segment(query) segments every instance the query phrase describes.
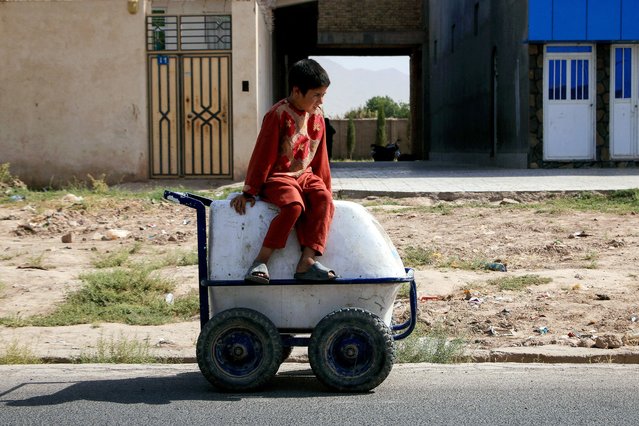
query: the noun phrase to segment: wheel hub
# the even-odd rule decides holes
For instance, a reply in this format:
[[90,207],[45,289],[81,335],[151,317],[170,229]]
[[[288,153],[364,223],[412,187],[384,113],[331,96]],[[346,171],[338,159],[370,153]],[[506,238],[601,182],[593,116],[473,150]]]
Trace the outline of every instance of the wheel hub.
[[232,345],[229,352],[232,358],[237,361],[242,359],[246,357],[247,353],[247,349],[244,345],[240,344],[235,344],[233,345]]
[[342,355],[347,359],[351,359],[349,360],[355,359],[357,358],[359,351],[359,349],[357,345],[353,344],[349,344],[342,347]]

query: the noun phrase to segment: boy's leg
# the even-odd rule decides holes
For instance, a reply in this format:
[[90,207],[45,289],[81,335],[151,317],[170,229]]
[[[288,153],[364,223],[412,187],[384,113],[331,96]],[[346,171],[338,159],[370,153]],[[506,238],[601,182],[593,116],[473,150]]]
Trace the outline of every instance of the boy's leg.
[[301,273],[308,271],[315,262],[315,257],[323,254],[334,212],[334,207],[331,193],[320,178],[312,174],[304,175],[300,180],[300,185],[303,191],[305,200],[306,208],[303,215],[300,218],[296,227],[297,236],[300,243],[303,247],[303,251],[295,271]]
[[280,211],[271,222],[267,233],[264,239],[263,246],[268,248],[275,249],[284,248],[289,235],[304,210],[304,202],[301,193],[301,189],[294,178],[288,177],[284,177],[267,182],[263,188],[261,194],[265,200],[278,206]]
[[[289,235],[303,211],[301,192],[295,189],[296,182],[293,178],[294,186],[285,180],[276,182],[270,182],[265,185],[262,192],[262,196],[266,201],[273,202],[280,207],[280,211],[271,222],[261,248],[258,254],[246,275],[245,279],[248,281],[254,281],[264,283],[270,279],[266,265],[276,249],[284,248]],[[278,202],[285,202],[289,200],[289,204],[278,205]]]
[[334,213],[334,206],[331,192],[326,187],[323,181],[315,175],[311,174],[306,174],[301,177],[300,185],[303,191],[306,209],[298,221],[296,229],[299,242],[303,247],[308,247],[314,251],[316,255],[321,255],[324,251],[327,238]]

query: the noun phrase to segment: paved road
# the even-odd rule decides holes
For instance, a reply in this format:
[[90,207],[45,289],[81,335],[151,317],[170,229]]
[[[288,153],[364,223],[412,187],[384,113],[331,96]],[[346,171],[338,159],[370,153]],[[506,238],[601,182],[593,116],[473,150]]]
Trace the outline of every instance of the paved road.
[[353,395],[328,393],[317,381],[306,364],[286,363],[269,388],[253,394],[224,394],[216,392],[203,378],[194,364],[137,366],[127,365],[70,365],[0,366],[0,425],[64,424],[100,425],[177,424],[203,425],[252,424],[266,425],[383,424],[450,424],[463,425],[528,424],[533,425],[580,424],[639,425],[639,412],[636,408],[636,387],[639,380],[639,370],[633,366],[600,364],[596,365],[467,364],[455,365],[410,364],[396,365],[388,379],[373,392]]
[[332,164],[333,189],[351,195],[374,195],[407,196],[445,192],[529,192],[550,191],[554,192],[573,191],[604,191],[624,189],[639,188],[639,168],[591,168],[569,169],[505,169],[451,166],[451,165],[426,162],[392,162],[388,163],[358,162],[349,163],[337,162]]

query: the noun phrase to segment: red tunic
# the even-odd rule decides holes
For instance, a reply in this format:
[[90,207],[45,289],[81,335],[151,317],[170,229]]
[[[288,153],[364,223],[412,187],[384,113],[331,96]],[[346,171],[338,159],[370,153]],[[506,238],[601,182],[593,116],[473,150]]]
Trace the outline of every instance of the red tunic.
[[279,176],[289,176],[297,178],[305,173],[313,173],[321,178],[329,192],[331,191],[331,177],[326,145],[325,127],[323,114],[320,108],[310,113],[297,109],[284,98],[274,105],[264,117],[262,125],[248,168],[243,191],[253,195],[258,195],[266,182]]

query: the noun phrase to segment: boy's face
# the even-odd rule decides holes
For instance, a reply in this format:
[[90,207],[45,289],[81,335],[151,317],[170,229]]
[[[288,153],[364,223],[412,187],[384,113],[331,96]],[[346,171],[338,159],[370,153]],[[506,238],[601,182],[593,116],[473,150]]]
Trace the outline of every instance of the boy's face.
[[310,89],[303,95],[297,86],[293,86],[291,101],[295,107],[306,112],[311,113],[318,107],[323,104],[323,98],[327,91],[328,86],[323,86],[318,88]]

